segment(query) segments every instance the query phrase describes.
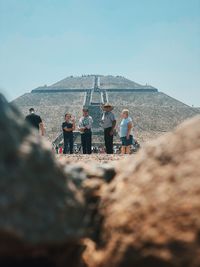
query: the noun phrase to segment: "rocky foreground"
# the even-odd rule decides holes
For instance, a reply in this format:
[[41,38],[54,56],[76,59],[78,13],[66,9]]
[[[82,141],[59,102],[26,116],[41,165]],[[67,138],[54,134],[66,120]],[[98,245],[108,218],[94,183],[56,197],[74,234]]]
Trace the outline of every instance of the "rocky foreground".
[[137,155],[124,157],[118,156],[114,158],[106,155],[86,157],[79,156],[55,158],[48,146],[41,138],[26,125],[17,110],[10,106],[4,98],[0,95],[0,140],[1,144],[0,157],[0,266],[97,267],[182,267],[200,267],[200,170],[199,166],[200,158],[200,118],[198,117],[186,122],[171,133],[164,136],[147,145]]

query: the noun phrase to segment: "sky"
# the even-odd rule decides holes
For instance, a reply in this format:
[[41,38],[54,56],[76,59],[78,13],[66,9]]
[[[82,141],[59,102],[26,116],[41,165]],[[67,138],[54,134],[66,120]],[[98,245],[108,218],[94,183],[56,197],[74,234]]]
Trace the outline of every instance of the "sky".
[[77,76],[83,74],[122,75],[138,83],[149,84],[189,105],[200,106],[200,0],[92,0],[0,0],[0,91],[4,93],[9,101],[39,86],[51,84],[71,75]]

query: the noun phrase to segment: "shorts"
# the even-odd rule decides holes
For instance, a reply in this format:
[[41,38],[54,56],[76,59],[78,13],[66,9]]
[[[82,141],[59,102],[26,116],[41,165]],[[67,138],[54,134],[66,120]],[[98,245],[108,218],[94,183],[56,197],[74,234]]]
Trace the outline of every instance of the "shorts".
[[128,146],[133,144],[133,136],[131,135],[130,135],[128,140],[126,137],[121,137],[120,139],[122,143],[122,146]]

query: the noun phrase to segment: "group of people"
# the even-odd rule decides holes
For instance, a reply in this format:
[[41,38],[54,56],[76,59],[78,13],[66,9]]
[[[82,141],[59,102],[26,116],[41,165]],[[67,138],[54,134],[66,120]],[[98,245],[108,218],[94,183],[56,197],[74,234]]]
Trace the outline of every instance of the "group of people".
[[[115,116],[113,112],[113,106],[109,103],[105,103],[102,107],[103,114],[101,120],[101,127],[103,128],[106,153],[109,154],[113,154],[113,137],[116,132],[116,120]],[[81,135],[81,142],[82,150],[83,154],[92,154],[92,131],[93,119],[89,113],[89,109],[84,107],[82,110],[82,116],[79,120],[77,127]],[[129,154],[131,146],[133,143],[133,135],[132,131],[133,127],[132,119],[130,118],[128,109],[124,109],[121,114],[121,121],[119,125],[119,133],[122,145],[121,152],[123,154]],[[74,117],[69,113],[65,113],[65,120],[62,125],[64,144],[63,155],[68,153],[73,154],[74,150],[74,135],[73,133],[76,128],[76,122]],[[34,109],[30,109],[30,114],[26,118],[26,120],[39,130],[41,130],[42,135],[44,135],[44,126],[40,117],[41,116],[36,115]]]
[[[107,103],[102,106],[103,114],[101,121],[101,125],[104,131],[104,137],[106,152],[108,154],[113,154],[113,137],[116,131],[116,120],[115,116],[113,112],[113,105]],[[82,112],[82,116],[78,123],[78,129],[81,134],[81,140],[82,150],[83,154],[91,154],[92,150],[92,132],[93,118],[90,116],[88,108],[83,108]],[[119,132],[122,144],[121,153],[126,154],[130,154],[130,148],[133,143],[133,137],[132,130],[133,126],[132,119],[130,118],[128,109],[124,109],[121,114],[122,118],[121,122],[119,126],[120,130]],[[65,115],[65,121],[62,125],[64,141],[64,148],[63,153],[65,154],[69,151],[71,155],[73,152],[73,132],[76,128],[75,121],[71,114],[67,113]]]

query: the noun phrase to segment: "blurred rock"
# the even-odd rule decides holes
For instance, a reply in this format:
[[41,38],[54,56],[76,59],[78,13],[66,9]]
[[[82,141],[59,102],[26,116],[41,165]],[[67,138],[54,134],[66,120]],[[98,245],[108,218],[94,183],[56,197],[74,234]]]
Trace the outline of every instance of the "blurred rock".
[[101,224],[97,223],[96,230],[99,234],[97,240],[86,239],[85,244],[87,248],[84,254],[84,258],[89,267],[164,267],[196,267],[200,266],[200,170],[199,166],[200,160],[200,119],[199,117],[185,123],[177,129],[174,133],[166,135],[148,145],[134,158],[130,157],[123,161],[118,163],[116,178],[107,186],[101,187],[100,200],[96,217],[101,219]]
[[79,243],[80,238],[86,235],[85,231],[87,223],[85,219],[86,204],[81,193],[77,191],[70,179],[67,179],[63,169],[57,163],[44,140],[26,124],[17,110],[8,104],[2,95],[0,95],[0,142],[1,146],[0,153],[0,266],[34,266],[39,266],[43,262],[42,266],[78,266],[80,257],[78,257],[83,248]]
[[149,144],[136,155],[132,156],[123,156],[123,160],[119,161],[122,156],[100,155],[65,157],[56,161],[44,140],[26,124],[19,113],[0,95],[0,140],[1,144],[0,157],[0,266],[45,267],[147,267],[200,267],[200,170],[199,166],[200,152],[200,118],[196,118],[183,124],[174,133],[166,135]]
[[116,174],[115,167],[110,164],[102,164],[96,163],[90,156],[91,163],[93,164],[87,164],[82,162],[78,164],[71,163],[70,165],[65,166],[64,171],[65,169],[65,174],[71,179],[78,188],[81,188],[83,182],[87,179],[92,179],[97,178],[102,180],[108,183],[112,181],[114,178]]

